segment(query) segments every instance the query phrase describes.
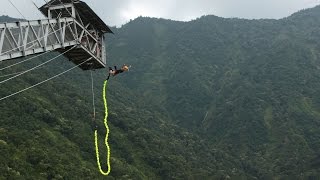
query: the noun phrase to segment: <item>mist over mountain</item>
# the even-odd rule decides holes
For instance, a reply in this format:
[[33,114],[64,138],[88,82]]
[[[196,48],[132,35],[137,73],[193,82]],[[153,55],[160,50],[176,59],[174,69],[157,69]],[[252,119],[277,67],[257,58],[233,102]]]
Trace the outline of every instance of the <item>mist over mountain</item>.
[[[208,15],[189,22],[183,22],[144,17],[140,17],[118,28],[113,28],[114,35],[107,35],[108,66],[120,66],[125,63],[132,66],[129,72],[111,79],[108,88],[110,134],[112,172],[107,179],[226,179],[230,178],[255,179],[316,179],[320,177],[320,46],[320,6],[311,9],[307,9],[280,20],[263,19],[259,20],[231,19]],[[0,153],[0,178],[45,179],[103,179],[96,167],[91,118],[92,108],[90,72],[75,70],[65,76],[0,103]],[[0,97],[36,83],[74,65],[62,58],[47,67],[0,86]],[[102,85],[107,70],[96,70],[94,74],[95,89],[101,144],[104,136],[103,118]],[[0,71],[0,76],[23,70],[56,55],[54,53],[5,72]],[[19,61],[19,60],[0,63],[0,67]],[[103,162],[105,155],[105,149],[101,148]],[[8,21],[8,17],[1,17],[0,21]]]

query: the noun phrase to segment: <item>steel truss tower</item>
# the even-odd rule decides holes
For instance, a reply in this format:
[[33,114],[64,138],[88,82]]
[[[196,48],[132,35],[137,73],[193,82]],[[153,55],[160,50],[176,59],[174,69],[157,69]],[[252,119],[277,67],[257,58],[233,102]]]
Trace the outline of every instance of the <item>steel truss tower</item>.
[[[23,22],[5,23],[0,24],[0,61],[12,59],[54,50],[61,52],[71,49],[71,50],[64,54],[68,59],[78,65],[90,58],[92,59],[79,67],[85,70],[104,68],[106,64],[105,33],[112,33],[108,26],[101,20],[87,4],[79,0],[52,0],[39,9],[48,19],[28,21]],[[75,46],[75,48],[70,49]]]

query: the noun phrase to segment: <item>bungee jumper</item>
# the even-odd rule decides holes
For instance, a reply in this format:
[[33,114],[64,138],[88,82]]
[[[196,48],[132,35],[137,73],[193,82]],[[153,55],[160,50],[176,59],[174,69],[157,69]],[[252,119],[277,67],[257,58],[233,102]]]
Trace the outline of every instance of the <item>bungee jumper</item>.
[[128,71],[129,71],[130,66],[128,66],[124,64],[121,68],[122,69],[117,69],[117,65],[116,67],[115,65],[113,70],[110,66],[109,69],[108,76],[106,80],[109,80],[110,76],[110,75],[114,76],[121,73]]
[[[103,92],[103,99],[105,111],[104,124],[106,129],[105,144],[107,151],[107,171],[104,171],[101,166],[100,159],[99,149],[98,140],[98,133],[97,131],[98,127],[95,120],[95,116],[96,112],[95,111],[95,106],[94,109],[93,118],[94,126],[95,130],[94,131],[95,142],[96,158],[99,170],[101,174],[107,176],[111,171],[110,156],[111,158],[110,151],[110,147],[108,141],[110,130],[108,124],[108,111],[107,98],[106,94],[108,81],[110,77],[110,75],[114,76],[120,73],[122,73],[128,71],[131,66],[128,66],[124,64],[121,68],[122,69],[117,69],[117,67],[115,65],[113,70],[111,67],[109,67],[108,76],[106,80],[104,81]],[[93,98],[94,100],[93,81],[92,74],[91,73],[92,83],[92,88]],[[94,105],[94,101],[93,99],[93,103]]]
[[[102,166],[108,169],[104,171],[100,162],[98,131],[98,126],[96,120],[96,115],[93,70],[107,67],[107,60],[105,48],[106,47],[105,36],[106,33],[113,33],[111,30],[87,4],[81,0],[45,0],[46,4],[38,8],[47,19],[34,20],[30,21],[25,20],[17,22],[7,23],[0,22],[0,63],[5,60],[10,60],[27,56],[34,55],[34,56],[1,69],[0,71],[54,51],[54,50],[61,53],[43,63],[33,67],[8,79],[1,81],[0,84],[22,75],[38,68],[63,55],[75,64],[75,66],[38,83],[4,97],[0,97],[1,101],[35,87],[60,76],[68,72],[77,67],[82,69],[91,71],[91,79],[92,103],[93,109],[92,118],[94,134],[94,141],[96,153],[96,159],[98,168],[101,174],[106,176],[110,174],[111,170],[111,162],[110,147],[108,141],[110,130],[108,124],[107,87],[110,75],[114,76],[118,74],[129,70],[130,66],[124,65],[118,70],[116,66],[114,70],[109,66],[108,78],[104,81],[103,90],[103,100],[105,112],[103,123],[105,127],[106,131],[104,142],[107,151],[106,156],[106,166]],[[9,0],[19,13],[23,16],[13,3]]]

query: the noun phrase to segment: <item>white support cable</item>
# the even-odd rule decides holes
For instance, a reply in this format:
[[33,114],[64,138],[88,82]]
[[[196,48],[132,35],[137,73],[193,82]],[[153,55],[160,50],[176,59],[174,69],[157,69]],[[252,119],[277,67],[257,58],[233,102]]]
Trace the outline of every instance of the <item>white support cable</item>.
[[[22,71],[14,73],[3,75],[1,75],[0,78],[11,76],[25,72],[26,71]],[[44,68],[45,67],[40,67],[36,69]]]
[[36,3],[32,0],[28,0],[37,8],[38,11],[39,8]]
[[4,75],[0,76],[0,78],[11,76],[24,72],[25,71],[20,71],[22,72],[18,72]]
[[13,4],[11,0],[8,0],[11,4],[19,13],[25,20],[26,18],[17,7]]
[[[30,0],[32,4],[36,7],[37,10],[39,10],[39,8],[36,3],[32,0]],[[40,11],[43,16],[46,17],[42,12],[43,11]]]
[[[2,54],[6,54],[10,52],[25,46],[25,45],[21,45],[21,46],[16,47],[8,51],[1,53]],[[46,36],[45,34],[44,36],[43,36],[39,38],[29,42],[30,43],[26,43],[26,45],[27,45],[31,44],[41,39],[44,39]],[[48,33],[48,34],[47,37],[48,36],[57,32],[61,30],[63,28],[60,28],[56,30],[51,32],[52,33]],[[69,23],[70,24],[66,25],[66,27],[69,26],[69,28],[71,24]]]
[[35,69],[48,63],[56,59],[61,56],[70,51],[76,47],[76,45],[74,46],[68,50],[60,54],[55,57],[50,59],[47,61],[36,66],[21,73],[7,79],[2,81],[0,81],[0,84],[2,84],[6,82],[22,75]]
[[28,90],[32,88],[40,85],[44,83],[60,76],[76,68],[89,61],[93,58],[92,57],[83,62],[79,64],[78,65],[71,68],[67,70],[52,77],[40,82],[29,87],[16,92],[4,97],[0,98],[0,101],[2,101],[8,98],[16,95]]
[[39,57],[48,53],[52,52],[53,51],[48,51],[37,55],[24,60],[13,64],[0,69],[0,71],[2,71],[9,68],[20,64],[33,59]]

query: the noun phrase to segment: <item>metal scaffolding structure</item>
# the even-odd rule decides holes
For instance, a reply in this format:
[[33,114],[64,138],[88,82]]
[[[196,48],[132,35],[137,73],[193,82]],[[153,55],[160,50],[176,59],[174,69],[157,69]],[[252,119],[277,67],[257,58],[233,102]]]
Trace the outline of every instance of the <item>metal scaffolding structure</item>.
[[[40,8],[40,11],[48,17],[49,19],[10,23],[4,23],[0,24],[0,61],[12,59],[49,51],[56,50],[60,52],[64,52],[72,47],[76,45],[76,48],[73,49],[64,54],[68,59],[78,65],[81,64],[80,68],[84,70],[103,68],[106,66],[105,33],[113,33],[108,27],[93,11],[87,4],[81,1],[65,0],[52,0]],[[88,58],[92,58],[93,59],[83,64]]]

